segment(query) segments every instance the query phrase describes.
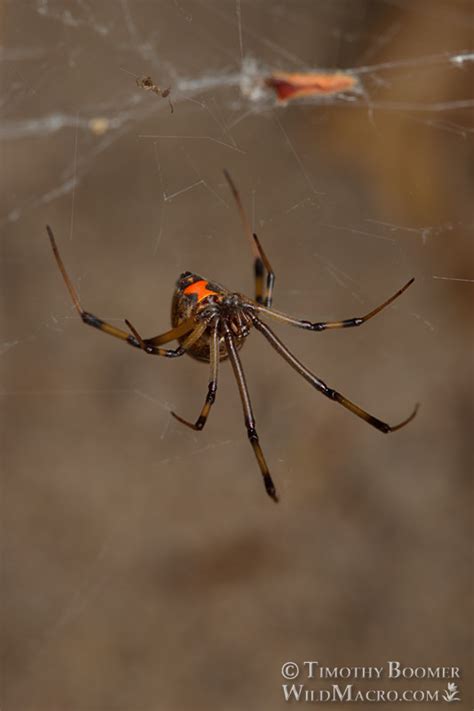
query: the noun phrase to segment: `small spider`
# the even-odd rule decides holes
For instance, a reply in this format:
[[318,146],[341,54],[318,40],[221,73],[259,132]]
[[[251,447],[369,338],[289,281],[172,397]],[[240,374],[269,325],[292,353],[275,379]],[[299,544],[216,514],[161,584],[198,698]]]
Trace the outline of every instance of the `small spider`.
[[156,85],[153,80],[149,75],[145,77],[141,78],[136,77],[136,85],[146,91],[151,91],[157,95],[163,98],[168,98],[171,113],[174,113],[174,108],[170,98],[169,98],[171,91],[171,87],[163,89]]
[[[328,329],[355,327],[366,322],[399,297],[414,282],[413,278],[382,304],[363,316],[339,321],[312,322],[293,318],[271,308],[275,274],[257,236],[252,231],[238,192],[229,174],[224,171],[237,205],[245,231],[251,242],[254,254],[255,300],[229,290],[221,285],[190,272],[184,272],[178,279],[173,297],[171,315],[172,328],[158,336],[144,339],[129,321],[125,320],[130,332],[118,328],[83,310],[76,291],[67,273],[56,244],[51,228],[47,229],[56,261],[71,296],[75,308],[84,323],[122,340],[148,354],[173,358],[187,354],[198,360],[210,363],[210,374],[206,399],[197,420],[193,423],[171,412],[177,420],[195,430],[203,430],[216,396],[219,361],[229,358],[238,384],[248,436],[258,462],[267,494],[277,503],[278,497],[259,440],[244,373],[238,353],[253,326],[267,339],[272,347],[304,378],[319,392],[341,405],[383,433],[394,432],[407,424],[416,416],[417,404],[410,416],[395,426],[391,426],[370,414],[322,381],[307,369],[259,317],[266,316],[281,322],[311,331],[322,331]],[[174,339],[179,344],[175,349],[161,348]]]

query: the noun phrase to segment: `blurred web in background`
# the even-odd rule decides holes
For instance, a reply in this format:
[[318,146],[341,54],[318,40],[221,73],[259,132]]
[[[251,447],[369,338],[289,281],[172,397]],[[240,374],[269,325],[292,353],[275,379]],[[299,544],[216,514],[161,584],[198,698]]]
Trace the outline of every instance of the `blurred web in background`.
[[[333,105],[365,111],[376,129],[375,111],[400,112],[434,130],[451,132],[465,140],[473,131],[472,118],[473,98],[466,96],[450,97],[440,96],[410,97],[410,81],[433,72],[457,73],[473,71],[474,51],[464,47],[435,54],[356,66],[308,66],[307,61],[255,31],[245,14],[246,4],[239,0],[216,4],[199,0],[185,4],[174,1],[174,7],[186,25],[196,24],[201,10],[214,13],[225,25],[235,26],[236,51],[232,52],[232,65],[228,70],[215,72],[209,67],[191,76],[169,63],[163,56],[154,30],[145,35],[140,29],[140,7],[129,0],[117,2],[113,19],[97,12],[88,0],[74,0],[64,9],[61,2],[38,0],[31,7],[46,23],[62,25],[68,34],[68,46],[22,46],[3,47],[0,51],[3,78],[2,117],[0,140],[5,143],[31,138],[43,139],[63,130],[81,133],[97,135],[97,141],[75,153],[64,167],[58,183],[46,187],[45,191],[1,214],[0,225],[17,220],[27,212],[73,191],[101,154],[143,119],[169,110],[168,104],[140,91],[123,70],[133,76],[132,63],[116,69],[123,86],[122,95],[77,107],[77,111],[68,114],[53,107],[51,111],[24,118],[22,113],[25,100],[39,95],[56,55],[66,56],[72,69],[75,65],[85,33],[92,35],[107,46],[116,41],[117,34],[124,38],[120,49],[135,56],[133,66],[139,77],[149,73],[158,84],[171,87],[172,100],[178,111],[184,102],[190,102],[209,119],[209,135],[187,134],[176,135],[156,134],[138,137],[142,139],[167,140],[205,140],[235,151],[240,150],[232,135],[232,128],[253,114],[284,111],[285,107],[279,107],[271,91],[262,89],[262,79],[276,69],[288,71],[334,71],[341,69],[356,77],[361,84],[358,91],[300,100],[302,105]],[[403,29],[395,22],[383,35],[370,37],[364,58],[373,60]],[[342,35],[335,26],[326,28],[337,50],[342,43],[351,45],[366,39],[363,33]],[[214,96],[219,97],[230,87],[237,90],[226,100],[235,117],[225,124],[214,103]],[[454,23],[472,23],[472,15],[447,5],[443,20]],[[203,182],[199,179],[177,191],[169,191],[163,186],[162,199],[167,203]],[[262,61],[254,51],[259,44],[273,61]],[[284,14],[284,5],[267,8],[267,13]],[[387,89],[392,89],[396,99],[387,99]],[[252,54],[247,54],[248,39],[252,47]],[[228,48],[222,47],[222,53],[229,54]],[[405,7],[403,2],[389,4]]]

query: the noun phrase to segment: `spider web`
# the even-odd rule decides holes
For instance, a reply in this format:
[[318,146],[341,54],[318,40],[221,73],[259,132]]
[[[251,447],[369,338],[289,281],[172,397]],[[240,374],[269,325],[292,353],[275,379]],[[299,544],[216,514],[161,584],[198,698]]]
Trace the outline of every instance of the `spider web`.
[[[362,664],[361,639],[368,658],[382,665],[392,648],[415,663],[466,664],[463,607],[452,609],[465,590],[469,431],[472,336],[468,325],[474,280],[470,163],[473,129],[472,3],[466,1],[330,0],[159,0],[33,0],[22,3],[4,1],[0,138],[4,181],[1,201],[3,313],[0,348],[5,375],[2,387],[5,474],[3,514],[4,681],[0,703],[4,709],[96,708],[155,709],[216,708],[279,708],[281,659],[325,657]],[[314,393],[253,333],[242,355],[262,445],[283,502],[277,514],[266,500],[242,421],[238,395],[228,363],[222,363],[217,401],[204,433],[189,432],[169,417],[170,409],[192,419],[199,412],[206,392],[207,368],[189,359],[150,359],[80,325],[51,254],[44,226],[50,223],[84,307],[121,328],[126,317],[147,337],[169,329],[169,302],[177,275],[188,269],[252,296],[251,256],[222,169],[229,170],[276,273],[275,308],[316,321],[365,314],[415,275],[415,286],[364,328],[318,335],[276,329],[296,355],[328,383],[388,422],[402,420],[416,401],[423,403],[418,419],[404,432],[385,439]],[[312,72],[343,70],[357,79],[357,91],[279,104],[262,81],[273,72]],[[423,617],[429,590],[432,617],[453,622],[437,630]],[[396,608],[414,590],[412,608],[395,624]],[[145,91],[135,81],[149,76],[160,91]],[[105,659],[103,680],[96,679],[93,661]],[[380,571],[370,590],[364,588],[375,564]],[[368,609],[369,627],[363,629],[359,608]],[[265,655],[265,674],[254,662]]]

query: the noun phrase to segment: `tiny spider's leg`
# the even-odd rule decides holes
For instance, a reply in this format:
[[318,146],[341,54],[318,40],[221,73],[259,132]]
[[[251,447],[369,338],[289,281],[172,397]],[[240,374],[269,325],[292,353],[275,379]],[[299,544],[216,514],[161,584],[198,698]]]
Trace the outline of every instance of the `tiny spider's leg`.
[[412,277],[406,284],[387,300],[364,316],[347,319],[339,321],[313,322],[293,318],[283,313],[261,306],[256,307],[258,311],[277,320],[308,330],[315,331],[320,331],[330,329],[345,328],[359,326],[373,317],[393,302],[415,281]]
[[241,397],[248,437],[252,446],[260,468],[267,494],[276,502],[278,502],[278,496],[261,448],[256,430],[254,418],[247,386],[243,369],[230,329],[225,324],[225,340],[227,349],[236,379]]
[[[256,234],[252,232],[249,219],[242,203],[240,195],[234,183],[227,170],[224,170],[224,174],[228,182],[239,211],[243,225],[244,231],[249,239],[254,258],[255,292],[256,294],[255,299],[259,304],[263,304],[267,307],[271,307],[275,275],[268,259],[264,251]],[[264,288],[264,277],[265,271],[267,272],[266,283]]]
[[377,429],[385,433],[393,432],[407,425],[415,416],[418,409],[418,405],[416,405],[412,413],[404,420],[396,425],[392,426],[384,422],[367,412],[338,392],[329,387],[306,368],[286,347],[267,325],[254,316],[253,321],[255,328],[263,334],[277,352],[304,378],[320,392],[330,399],[335,401],[342,405],[356,415],[364,420]]
[[[175,328],[165,333],[151,339],[143,339],[133,325],[127,320],[124,321],[131,330],[141,349],[148,354],[169,357],[178,357],[183,355],[190,346],[191,346],[202,336],[208,325],[208,320],[196,323],[195,318],[191,317]],[[186,339],[175,349],[165,349],[158,347],[157,343],[165,343],[176,339],[190,331]]]
[[207,421],[208,416],[212,406],[214,404],[217,390],[219,355],[218,328],[218,323],[217,319],[213,325],[212,339],[210,346],[210,375],[207,395],[199,416],[194,424],[193,423],[181,417],[174,412],[170,412],[177,420],[194,430],[199,431],[203,429]]

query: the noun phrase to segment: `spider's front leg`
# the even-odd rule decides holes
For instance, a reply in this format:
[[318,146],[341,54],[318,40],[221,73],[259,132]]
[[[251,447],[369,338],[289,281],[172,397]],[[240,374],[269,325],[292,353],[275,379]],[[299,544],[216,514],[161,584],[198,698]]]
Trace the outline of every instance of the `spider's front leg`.
[[195,323],[193,319],[189,319],[178,326],[154,338],[145,341],[149,346],[143,348],[144,342],[132,327],[132,334],[118,328],[96,316],[86,311],[82,307],[76,290],[67,272],[61,257],[51,228],[47,224],[46,228],[50,241],[55,259],[71,297],[74,306],[79,316],[84,323],[123,341],[136,348],[142,349],[151,354],[169,357],[181,356],[185,351],[182,347],[175,349],[164,349],[157,346],[177,339],[195,328]]

